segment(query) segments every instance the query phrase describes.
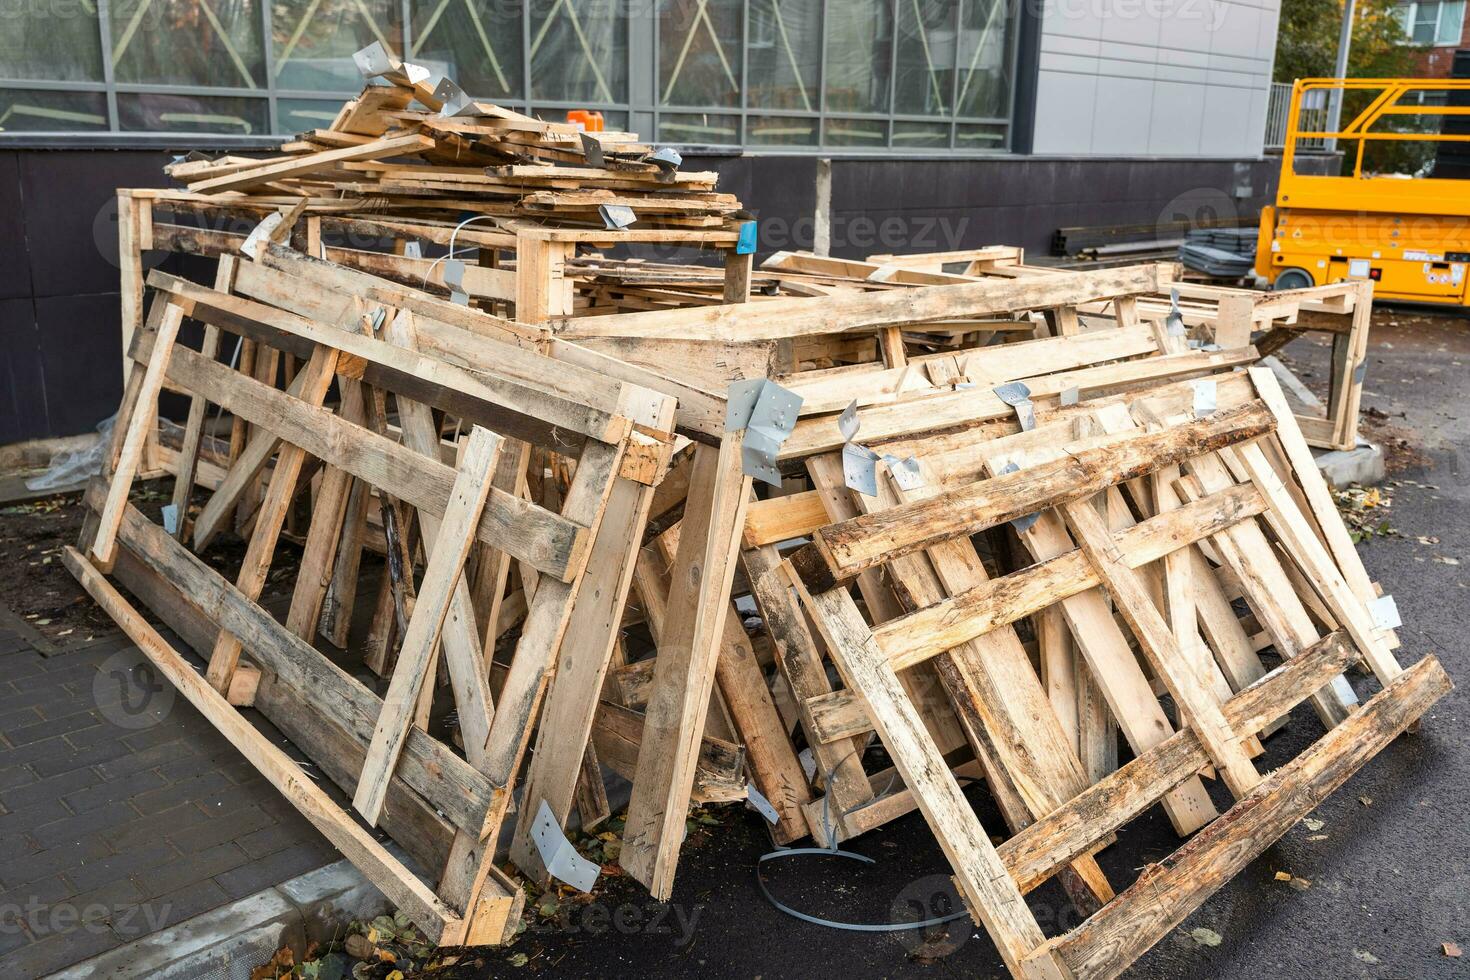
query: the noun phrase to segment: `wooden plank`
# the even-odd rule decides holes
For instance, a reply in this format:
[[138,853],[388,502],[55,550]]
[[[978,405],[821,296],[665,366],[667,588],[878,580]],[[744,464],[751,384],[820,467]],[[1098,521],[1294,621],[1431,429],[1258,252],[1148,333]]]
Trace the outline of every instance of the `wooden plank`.
[[1277,438],[1328,547],[1339,569],[1361,601],[1370,602],[1378,595],[1340,516],[1331,494],[1274,375],[1267,368],[1249,368],[1248,373],[1256,390],[1278,421]]
[[[139,211],[145,209],[151,211],[152,204],[145,200],[137,200],[128,190],[119,190],[116,199],[118,230],[118,253],[120,290],[121,350],[126,354],[136,333],[143,325],[144,278],[142,264],[142,245],[139,239]],[[123,379],[126,386],[133,369],[132,361],[124,355],[122,366]]]
[[879,327],[896,327],[958,317],[977,316],[1087,302],[1132,293],[1155,292],[1159,286],[1156,266],[1138,266],[1031,280],[989,280],[906,289],[834,295],[815,305],[803,297],[749,303],[560,320],[556,326],[564,336],[696,337],[723,341],[777,339],[872,330]]
[[[792,689],[818,770],[824,782],[830,811],[845,814],[872,800],[874,793],[862,765],[860,744],[848,741],[818,740],[808,706],[815,699],[832,692],[819,649],[787,579],[778,554],[772,545],[742,551],[744,567],[766,630],[774,642],[776,664]],[[820,835],[814,826],[811,830],[821,843]],[[872,728],[864,713],[866,728]]]
[[539,726],[536,745],[523,787],[523,801],[510,854],[517,866],[530,877],[545,880],[546,871],[530,832],[542,800],[564,827],[574,801],[582,757],[586,754],[604,678],[614,652],[654,489],[621,477],[610,492],[602,526],[589,556],[587,577],[578,593]]
[[365,829],[341,810],[326,792],[315,784],[283,750],[258,731],[184,661],[79,552],[67,546],[63,560],[81,584],[138,645],[159,670],[296,808],[422,929],[432,943],[456,943],[463,929],[462,920]]
[[1364,605],[1353,593],[1322,543],[1311,530],[1305,518],[1258,445],[1245,445],[1230,454],[1265,497],[1269,506],[1267,521],[1288,552],[1306,575],[1337,621],[1348,632],[1381,683],[1386,685],[1401,673],[1402,669],[1379,637],[1375,626]]
[[[156,271],[149,276],[150,285],[194,301],[194,317],[235,331],[249,325],[335,348],[366,361],[364,379],[381,387],[451,411],[465,400],[481,402],[481,417],[473,420],[501,426],[504,416],[520,416],[522,426],[530,426],[538,443],[566,450],[574,433],[602,441],[619,441],[627,435],[628,420],[522,381],[497,377],[483,364],[473,370],[400,348],[362,333],[312,321],[277,308],[239,297],[221,294]],[[547,434],[546,426],[563,432],[559,443]],[[501,410],[494,420],[483,416],[488,408]]]
[[1112,904],[1073,931],[1049,943],[1034,955],[1061,958],[1073,978],[1115,977],[1327,797],[1410,726],[1453,687],[1438,661],[1431,655],[1410,668],[1343,723],[1289,763],[1276,770],[1228,813],[1160,864],[1151,866]]
[[[119,538],[133,557],[168,582],[191,607],[202,612],[223,631],[234,634],[248,644],[253,661],[314,705],[316,710],[365,747],[382,702],[363,685],[286,628],[130,505],[126,512]],[[417,731],[411,734],[398,775],[422,797],[431,800],[458,826],[479,826],[492,795],[490,782],[442,744]],[[94,480],[86,495],[86,504],[95,510],[103,498],[102,484]]]
[[188,190],[192,193],[215,193],[252,187],[286,178],[305,174],[343,162],[373,159],[433,148],[434,142],[432,138],[417,133],[377,140],[365,144],[303,155],[189,183]]
[[[453,588],[441,633],[444,658],[454,692],[459,727],[467,759],[478,768],[484,763],[483,755],[493,714],[493,705],[468,577],[462,574]],[[406,398],[397,398],[396,402],[404,446],[437,460],[443,448],[439,428],[429,407]],[[411,349],[417,344],[410,316],[401,312],[384,329],[385,340]],[[420,511],[417,520],[426,555],[431,561],[439,536],[442,519]],[[499,456],[505,452],[503,442],[497,449],[497,473]]]
[[391,682],[383,703],[352,806],[371,824],[377,822],[390,777],[407,738],[419,692],[457,588],[487,500],[501,437],[477,426],[472,430],[438,531]]
[[[1047,879],[1060,864],[1094,847],[1097,841],[1119,830],[1153,805],[1161,796],[1211,762],[1196,733],[1186,727],[1102,779],[1052,813],[1000,845],[998,852],[1020,887],[1026,891]],[[1341,632],[1329,635],[1298,658],[1286,662],[1231,699],[1223,708],[1227,721],[1238,731],[1260,731],[1273,719],[1285,714],[1343,668],[1355,655]]]
[[742,433],[727,433],[718,450],[702,445],[697,448],[678,555],[672,572],[668,639],[660,648],[620,859],[620,865],[662,901],[670,896],[687,807],[699,737],[703,730],[723,628],[752,480],[741,471]]
[[[281,448],[271,475],[269,486],[237,577],[236,587],[252,601],[257,600],[263,590],[286,514],[294,497],[297,482],[306,454],[300,447],[288,444]],[[301,403],[317,406],[324,400],[334,377],[339,353],[329,348],[319,348],[301,374]],[[232,634],[223,633],[211,653],[206,678],[221,693],[228,691],[242,648],[240,640]]]
[[951,865],[961,893],[973,918],[986,927],[1008,967],[1019,975],[1020,964],[1045,942],[1041,930],[999,857],[898,679],[877,647],[852,598],[842,588],[813,595],[800,580],[796,584],[848,686],[860,692],[870,708],[878,733]]
[[832,587],[888,560],[921,550],[935,543],[988,528],[1042,509],[1085,498],[1106,488],[1200,454],[1263,435],[1273,428],[1270,413],[1260,404],[1217,413],[1202,420],[1085,451],[1024,471],[995,477],[981,484],[952,490],[893,509],[848,520],[815,531],[813,543],[793,554],[792,563],[810,588]]
[[[169,377],[189,390],[208,390],[217,403],[238,416],[256,421],[327,464],[351,472],[357,479],[381,488],[418,509],[443,514],[454,479],[453,469],[345,420],[326,409],[307,404],[212,362],[207,362],[194,352],[181,348],[170,361]],[[575,577],[584,562],[590,536],[586,528],[504,491],[493,490],[478,531],[480,541],[498,546],[543,572],[564,580]]]
[[[1058,602],[1098,586],[1101,579],[1079,549],[1044,558],[1025,569],[997,579],[981,582],[931,605],[874,627],[874,638],[896,670],[902,670],[985,633],[1034,614]],[[1266,502],[1252,486],[1237,486],[1149,519],[1118,535],[1115,544],[1124,564],[1136,570],[1264,511]]]
[[1123,618],[1127,621],[1156,676],[1163,681],[1191,727],[1201,739],[1237,799],[1245,796],[1261,779],[1240,743],[1241,736],[1231,729],[1218,704],[1185,654],[1181,651],[1169,627],[1153,603],[1137,571],[1125,565],[1110,532],[1095,509],[1085,500],[1064,505],[1063,513],[1082,550],[1092,564]]
[[[336,566],[334,560],[343,537],[344,522],[351,508],[353,477],[347,470],[327,466],[313,503],[313,514],[297,573],[297,578],[286,622],[287,629],[308,641],[316,631]],[[340,415],[345,421],[357,425],[364,424],[365,415],[360,382],[339,376],[338,382],[341,395]],[[351,579],[355,586],[356,576],[352,575]]]
[[[474,835],[457,836],[441,880],[440,891],[446,898],[470,906],[482,892],[493,870],[493,854],[499,829],[513,801],[514,785],[533,731],[533,722],[560,650],[584,575],[569,583],[544,576],[537,583],[509,671],[501,687],[486,753],[484,772],[497,788],[477,840]],[[570,521],[585,522],[594,535],[603,531],[604,511],[621,467],[622,447],[592,442],[585,445],[563,503],[562,516]]]
[[117,533],[132,485],[142,459],[146,445],[154,429],[158,411],[157,401],[185,311],[180,306],[170,303],[163,314],[159,329],[153,337],[153,348],[140,384],[134,397],[120,451],[114,466],[105,504],[101,510],[99,526],[90,552],[104,572],[110,569],[115,556]]
[[[725,710],[744,748],[756,788],[770,802],[780,816],[772,831],[777,842],[783,844],[807,835],[808,829],[801,809],[812,800],[808,780],[778,712],[749,637],[743,627],[737,610],[732,610],[725,618],[719,652],[715,658],[716,680]],[[669,568],[677,562],[677,548],[683,524],[670,528],[656,542]]]
[[[192,396],[175,472],[175,484],[171,503],[175,514],[175,535],[180,540],[186,540],[187,533],[189,501],[194,484],[208,401],[201,392]],[[214,287],[217,291],[230,292],[238,260],[233,256],[223,256],[219,259]],[[202,357],[215,358],[219,352],[220,330],[212,325],[206,325],[200,351]]]

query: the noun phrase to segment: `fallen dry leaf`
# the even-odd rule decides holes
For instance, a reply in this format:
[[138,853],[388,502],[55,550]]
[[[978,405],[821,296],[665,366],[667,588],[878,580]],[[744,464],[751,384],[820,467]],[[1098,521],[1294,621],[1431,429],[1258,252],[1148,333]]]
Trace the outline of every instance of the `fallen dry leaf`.
[[1444,956],[1452,958],[1458,958],[1462,956],[1462,950],[1458,945],[1452,942],[1444,942],[1442,945],[1442,952]]
[[1191,930],[1190,935],[1198,944],[1211,947],[1219,946],[1223,940],[1222,935],[1210,929],[1201,927]]

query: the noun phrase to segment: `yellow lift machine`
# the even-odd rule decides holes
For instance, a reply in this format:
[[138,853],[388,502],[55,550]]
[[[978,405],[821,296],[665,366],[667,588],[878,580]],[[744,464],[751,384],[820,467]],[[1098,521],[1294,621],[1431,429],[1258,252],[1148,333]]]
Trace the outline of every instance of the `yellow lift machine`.
[[[1262,210],[1255,270],[1279,289],[1311,287],[1351,279],[1373,279],[1376,299],[1470,306],[1466,269],[1470,266],[1470,180],[1442,176],[1448,168],[1443,151],[1418,174],[1364,172],[1364,153],[1371,142],[1422,141],[1442,150],[1445,143],[1470,143],[1470,113],[1470,79],[1347,79],[1298,79],[1292,91],[1276,205]],[[1298,173],[1312,158],[1299,150],[1330,150],[1336,146],[1355,159],[1351,176]],[[1367,103],[1347,124],[1331,128],[1329,106],[1334,98]],[[1464,171],[1470,177],[1470,146]]]

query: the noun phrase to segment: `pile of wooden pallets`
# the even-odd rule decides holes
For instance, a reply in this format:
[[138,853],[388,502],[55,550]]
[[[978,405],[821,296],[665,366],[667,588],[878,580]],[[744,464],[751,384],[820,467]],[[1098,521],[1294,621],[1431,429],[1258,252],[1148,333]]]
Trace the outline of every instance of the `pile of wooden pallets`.
[[[227,202],[266,219],[248,234],[156,222],[153,212],[199,201],[131,193],[124,245],[190,242],[221,259],[211,286],[152,272],[125,350],[132,365],[106,474],[86,494],[92,515],[68,566],[175,685],[436,942],[496,943],[514,933],[522,891],[495,862],[507,856],[527,878],[591,884],[562,832],[608,818],[607,774],[632,781],[619,864],[660,899],[671,896],[690,803],[754,800],[781,844],[809,837],[829,848],[918,809],[953,867],[958,891],[1018,977],[1114,976],[1419,717],[1451,685],[1433,656],[1400,668],[1394,604],[1366,574],[1312,460],[1307,440],[1250,337],[1293,310],[1229,293],[1171,299],[1168,269],[1150,265],[1072,273],[1030,269],[1015,248],[858,262],[781,253],[755,272],[734,228],[589,229],[576,207],[542,220],[464,206],[487,220],[476,230],[408,207],[386,219],[357,196],[434,183],[448,153],[538,152],[559,195],[597,187],[569,139],[494,110],[444,115],[411,67],[395,63],[330,129],[297,140],[299,162]],[[1129,845],[1128,824],[1158,802],[1186,844],[1130,881],[1110,879],[1095,855]],[[324,157],[365,117],[416,127],[415,163]],[[721,249],[725,268],[574,253],[578,245],[660,241]],[[406,242],[442,248],[453,239],[478,253],[484,292],[407,265]],[[1088,918],[1048,939],[1025,896],[1054,877]],[[1281,725],[1322,725],[1326,735],[1266,776],[1257,760]],[[300,545],[291,595],[279,619],[262,602],[283,538]],[[175,494],[160,526],[128,501],[137,478],[172,472]],[[319,784],[249,722],[245,705],[269,719],[336,787]],[[196,554],[232,530],[249,542],[235,574],[219,574]],[[159,438],[157,397],[167,389],[190,396],[188,419]],[[174,650],[113,583],[115,579],[201,656],[199,663]],[[975,817],[974,794],[993,798],[1010,832],[998,846]],[[468,180],[446,200],[501,208],[502,193]],[[204,325],[199,351],[178,342],[186,320]],[[376,249],[341,244],[365,227],[383,238]],[[642,175],[629,156],[610,153],[603,167]],[[211,165],[259,175],[258,161]]]

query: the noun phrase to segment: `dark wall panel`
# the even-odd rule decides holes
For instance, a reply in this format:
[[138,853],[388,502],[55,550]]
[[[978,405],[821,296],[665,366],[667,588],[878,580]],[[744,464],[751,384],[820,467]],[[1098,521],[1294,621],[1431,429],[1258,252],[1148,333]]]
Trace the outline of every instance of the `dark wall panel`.
[[27,239],[19,174],[19,153],[12,152],[0,152],[0,300],[32,296],[31,280],[27,255]]
[[48,400],[43,378],[43,372],[33,300],[27,297],[0,300],[0,445],[48,434],[47,409]]
[[[81,433],[115,410],[121,389],[115,199],[115,188],[167,186],[161,169],[169,155],[156,151],[17,150],[0,152],[0,443]],[[1047,254],[1056,228],[1090,224],[1138,224],[1215,209],[1233,208],[1251,214],[1274,193],[1276,162],[1037,159],[1020,157],[990,160],[838,159],[832,170],[832,253],[847,258],[882,252],[930,251],[1001,243],[1021,245],[1033,254]],[[811,248],[818,162],[814,157],[689,155],[685,169],[718,171],[721,190],[738,196],[761,220],[760,258],[777,250]],[[208,282],[210,262],[176,256],[167,258],[165,269]],[[1245,199],[1232,196],[1242,181],[1251,187]]]
[[116,410],[122,394],[121,347],[118,292],[36,298],[35,303],[39,366],[46,393],[48,437],[88,431]]
[[161,168],[170,159],[166,153],[146,151],[57,151],[23,152],[20,156],[20,177],[34,294],[42,297],[117,291],[117,232],[115,196],[118,187],[166,187],[166,179]]

